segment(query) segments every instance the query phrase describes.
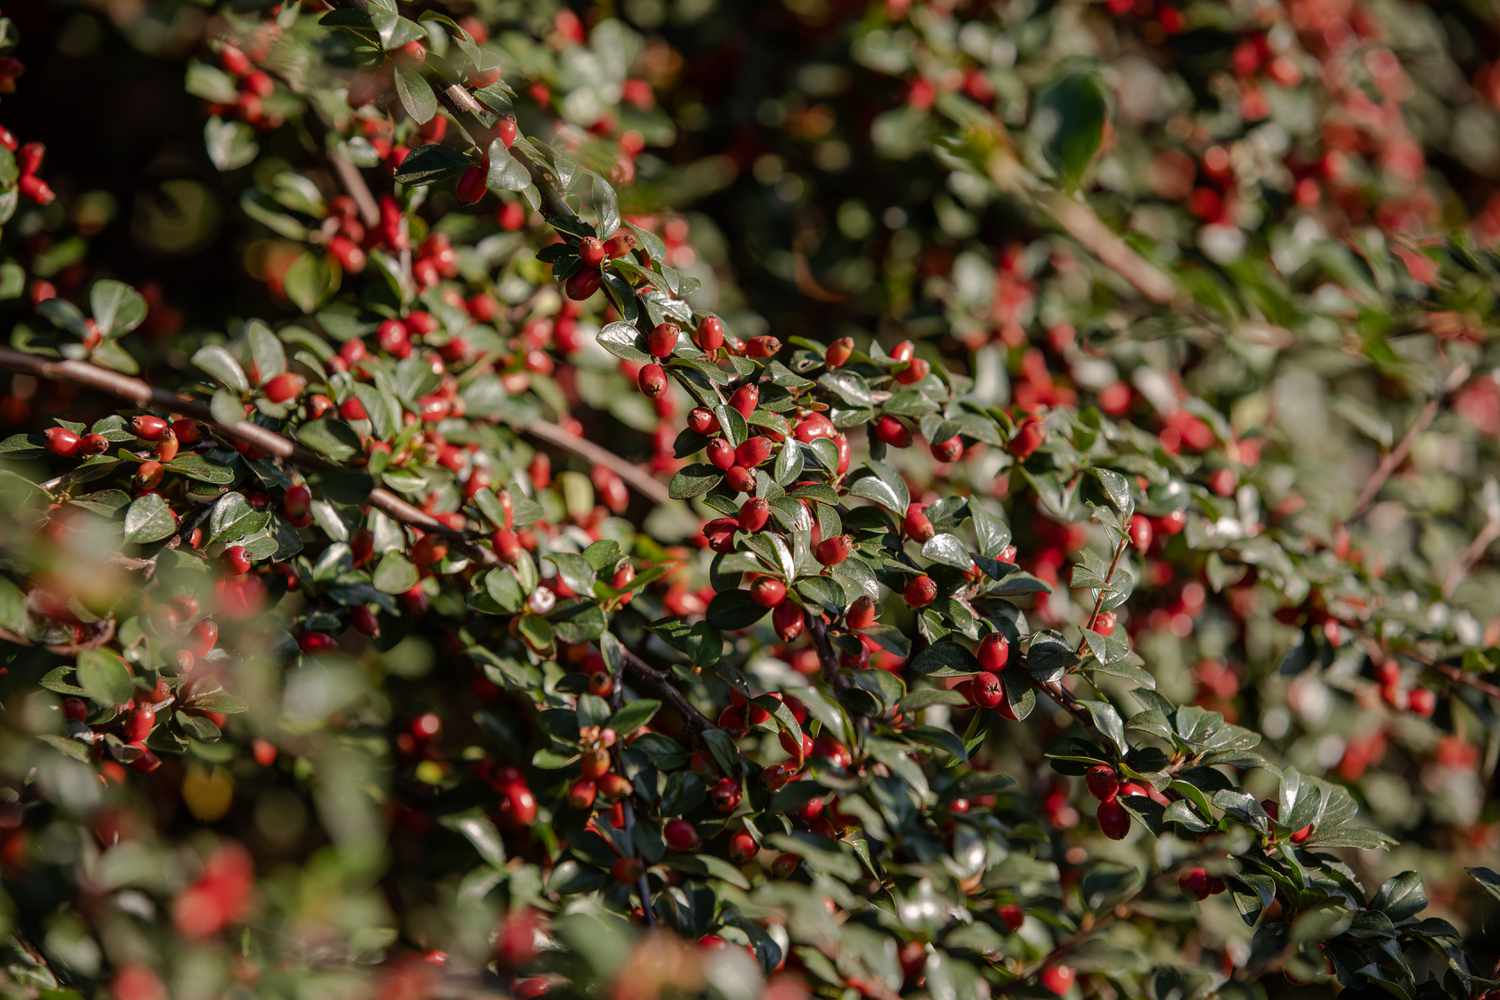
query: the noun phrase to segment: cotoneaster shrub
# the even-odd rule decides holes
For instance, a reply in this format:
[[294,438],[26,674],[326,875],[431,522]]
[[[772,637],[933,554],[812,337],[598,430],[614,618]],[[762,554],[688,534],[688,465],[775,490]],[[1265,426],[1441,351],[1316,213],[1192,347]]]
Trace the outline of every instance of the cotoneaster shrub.
[[[1494,986],[1495,780],[1497,455],[1496,258],[1494,16],[1415,3],[762,4],[682,9],[342,1],[77,7],[40,3],[0,22],[0,213],[4,218],[0,578],[0,918],[7,994],[41,997],[812,997],[1482,995]],[[145,170],[111,173],[72,110],[103,132],[156,138],[105,146]],[[123,91],[72,97],[80,67]]]

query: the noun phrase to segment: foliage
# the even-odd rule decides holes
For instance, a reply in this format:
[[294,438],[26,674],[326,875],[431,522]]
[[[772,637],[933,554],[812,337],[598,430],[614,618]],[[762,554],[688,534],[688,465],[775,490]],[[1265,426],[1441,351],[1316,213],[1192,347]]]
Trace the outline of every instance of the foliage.
[[126,40],[197,104],[163,116],[164,147],[197,169],[119,216],[92,159],[49,158],[19,123],[46,130],[57,95],[0,63],[23,116],[0,144],[7,437],[0,444],[1,919],[5,988],[24,996],[689,996],[1290,995],[1299,986],[1401,996],[1478,996],[1497,985],[1481,918],[1495,904],[1496,617],[1488,549],[1500,531],[1497,459],[1495,147],[1500,70],[1479,59],[1500,22],[1416,3],[917,3],[725,5],[664,19],[651,3],[611,11],[501,2],[449,6],[385,1],[203,3],[0,22],[0,40],[111,71]]

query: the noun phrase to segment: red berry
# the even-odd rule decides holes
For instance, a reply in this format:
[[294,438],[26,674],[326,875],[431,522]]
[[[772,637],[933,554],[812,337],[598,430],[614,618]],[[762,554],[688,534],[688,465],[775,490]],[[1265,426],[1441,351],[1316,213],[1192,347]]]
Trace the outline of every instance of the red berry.
[[1132,516],[1129,528],[1130,540],[1138,551],[1145,552],[1150,548],[1153,538],[1153,531],[1150,520],[1142,514],[1137,513]]
[[1120,789],[1120,784],[1115,769],[1105,764],[1098,764],[1090,767],[1085,773],[1085,780],[1090,794],[1100,801],[1110,801],[1116,798]]
[[1433,716],[1436,706],[1436,696],[1432,690],[1425,688],[1415,688],[1409,692],[1407,704],[1410,711],[1421,717],[1427,718]]
[[1041,421],[1035,417],[1027,417],[1018,426],[1009,446],[1011,452],[1017,460],[1023,461],[1037,450],[1044,441],[1044,429]]
[[709,461],[716,467],[726,472],[736,464],[736,449],[723,437],[711,440],[707,445],[706,452]]
[[997,915],[1006,928],[1013,932],[1020,929],[1025,920],[1024,910],[1016,904],[1003,904],[997,908]]
[[726,471],[725,481],[735,493],[750,493],[754,491],[756,482],[754,473],[745,467],[735,464]]
[[741,530],[750,533],[759,532],[768,522],[770,515],[770,505],[764,498],[751,498],[742,505],[738,513],[738,524]]
[[659,359],[669,358],[674,352],[680,335],[680,328],[675,324],[666,322],[655,325],[646,337],[647,350],[651,355]]
[[224,552],[223,557],[226,565],[230,572],[236,575],[242,575],[249,572],[251,565],[251,560],[246,549],[242,546],[237,545],[228,547]]
[[706,354],[711,354],[723,346],[725,338],[723,321],[716,316],[707,316],[698,325],[694,335],[695,344]]
[[760,577],[752,584],[750,593],[754,601],[764,607],[771,608],[777,607],[785,600],[786,592],[786,584],[780,580],[769,577]]
[[695,850],[699,845],[700,839],[693,825],[684,819],[678,818],[667,821],[662,832],[668,848],[678,852],[685,852]]
[[806,415],[799,421],[794,430],[794,435],[799,442],[808,443],[821,438],[833,438],[837,433],[837,429],[831,420],[824,414],[814,412]]
[[759,388],[753,384],[743,385],[733,393],[730,399],[730,405],[744,417],[748,419],[754,411],[759,401]]
[[929,448],[935,460],[945,463],[955,462],[962,458],[964,451],[964,445],[960,436],[956,435],[941,441],[933,442]]
[[138,743],[147,739],[154,728],[156,717],[155,709],[149,705],[141,705],[132,712],[127,721],[125,729],[125,740],[129,743]]
[[739,831],[730,838],[729,851],[731,859],[737,863],[743,864],[754,858],[759,853],[759,848],[754,839],[748,832]]
[[903,530],[908,537],[919,543],[924,543],[930,540],[935,534],[934,528],[925,513],[922,505],[918,503],[912,503],[908,507],[903,520]]
[[604,262],[606,255],[603,242],[595,237],[585,237],[579,241],[578,253],[580,258],[587,267],[596,268]]
[[872,429],[872,433],[876,439],[892,447],[899,448],[905,448],[911,445],[913,438],[911,430],[897,418],[889,415],[882,415],[875,422]]
[[854,347],[854,341],[849,337],[844,337],[836,340],[829,346],[825,355],[825,361],[829,368],[840,368],[851,358]]
[[1290,839],[1292,843],[1300,845],[1304,843],[1309,839],[1313,832],[1313,826],[1310,824],[1302,827],[1292,833]]
[[963,693],[970,704],[977,708],[995,709],[1006,699],[1003,685],[998,675],[991,673],[981,673],[975,675],[964,684]]
[[666,391],[668,386],[666,372],[660,364],[651,363],[642,367],[637,378],[639,390],[648,397],[654,398],[660,396]]
[[1008,661],[1009,651],[1009,643],[1007,638],[999,632],[988,633],[980,643],[977,652],[977,659],[982,670],[992,673],[998,673],[1004,669]]
[[911,580],[904,589],[904,597],[908,605],[914,608],[922,608],[932,603],[937,598],[937,585],[928,575],[922,574]]
[[762,435],[757,435],[748,438],[735,449],[735,464],[748,468],[753,468],[766,462],[770,457],[773,448],[773,444],[770,438]]
[[805,616],[802,608],[793,602],[783,600],[775,606],[772,620],[774,629],[781,640],[789,643],[795,641],[805,629]]
[[687,420],[689,428],[696,433],[706,435],[712,433],[718,426],[716,417],[711,411],[703,407],[695,407],[689,412]]
[[614,862],[611,869],[612,876],[619,884],[632,885],[644,875],[644,866],[639,859],[631,857],[621,857]]
[[291,372],[283,372],[268,380],[263,387],[264,394],[270,402],[279,404],[287,402],[299,396],[305,387],[306,381],[303,377]]
[[601,272],[596,268],[584,268],[571,275],[565,282],[565,292],[569,298],[580,301],[590,298],[599,288],[602,282]]
[[133,418],[131,423],[132,431],[136,436],[149,441],[157,441],[165,435],[169,426],[165,419],[144,413]]
[[930,363],[923,358],[912,358],[905,367],[896,373],[895,380],[899,383],[906,385],[914,384],[927,376],[930,370]]
[[848,558],[852,549],[852,543],[847,535],[840,535],[825,539],[818,543],[814,550],[814,554],[819,563],[825,566],[831,567],[841,563]]
[[518,127],[516,119],[512,116],[505,116],[496,124],[496,136],[508,150],[512,147],[518,135]]
[[1121,840],[1128,835],[1131,823],[1130,816],[1119,800],[1117,798],[1100,802],[1096,812],[1097,821],[1102,832],[1110,839]]
[[1178,885],[1184,893],[1200,901],[1207,898],[1211,893],[1211,879],[1206,869],[1202,867],[1193,867],[1180,874],[1178,878]]
[[44,433],[47,449],[57,456],[69,457],[76,453],[80,444],[80,436],[75,432],[67,428],[59,427],[53,427],[47,429]]
[[1072,987],[1075,979],[1075,972],[1070,966],[1059,964],[1053,964],[1045,967],[1040,974],[1039,980],[1042,986],[1049,992],[1059,997],[1067,994]]
[[877,610],[874,600],[867,595],[863,595],[852,603],[846,613],[845,620],[849,628],[858,631],[870,628],[877,622]]

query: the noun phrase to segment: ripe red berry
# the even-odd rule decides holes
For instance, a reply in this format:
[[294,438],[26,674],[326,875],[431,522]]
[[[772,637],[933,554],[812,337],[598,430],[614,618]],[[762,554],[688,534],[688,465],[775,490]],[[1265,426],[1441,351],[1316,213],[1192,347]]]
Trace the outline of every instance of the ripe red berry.
[[581,301],[590,298],[599,288],[602,282],[602,273],[596,268],[584,268],[574,273],[566,280],[564,288],[566,294],[570,299]]
[[836,340],[829,346],[825,355],[825,362],[829,368],[840,368],[849,360],[852,355],[854,347],[854,341],[849,337],[844,337]]
[[703,407],[695,407],[688,414],[687,422],[690,429],[697,433],[706,435],[712,433],[718,426],[716,417],[711,411]]
[[235,545],[228,548],[224,551],[223,556],[226,566],[230,572],[236,575],[242,575],[249,572],[251,565],[251,560],[247,551],[243,546]]
[[1178,876],[1178,887],[1187,895],[1200,901],[1207,898],[1211,893],[1211,878],[1206,869],[1200,866],[1187,869]]
[[903,522],[903,530],[907,537],[919,543],[924,543],[930,540],[936,532],[924,511],[923,505],[919,503],[912,503],[907,508]]
[[663,837],[668,847],[674,851],[681,852],[691,851],[699,847],[700,839],[693,825],[684,819],[677,818],[668,821],[663,828]]
[[770,457],[773,448],[773,444],[770,438],[762,435],[756,435],[748,438],[735,449],[735,464],[748,468],[753,468],[766,462]]
[[736,458],[735,449],[726,438],[719,437],[710,441],[706,448],[706,454],[711,464],[722,470],[727,471],[736,464]]
[[724,816],[734,812],[740,804],[742,794],[739,782],[731,777],[724,777],[714,784],[709,790],[709,795],[713,802],[716,810]]
[[621,857],[614,862],[611,868],[612,875],[616,882],[626,885],[632,885],[644,875],[644,866],[639,859],[631,857]]
[[775,608],[785,600],[786,592],[786,584],[780,580],[770,577],[760,577],[752,584],[750,592],[753,600],[758,604],[767,608]]
[[930,447],[930,451],[935,460],[945,463],[955,462],[962,458],[965,449],[962,439],[958,434],[941,441],[933,442]]
[[1137,551],[1144,552],[1150,549],[1154,534],[1150,520],[1139,512],[1132,516],[1129,528],[1130,539]]
[[47,449],[57,456],[70,457],[76,453],[80,444],[80,436],[75,432],[67,428],[59,427],[47,428],[44,434]]
[[753,384],[743,385],[733,393],[730,399],[730,405],[744,417],[748,419],[757,407],[759,400],[759,391],[757,386]]
[[[103,434],[89,433],[80,438],[77,455],[88,456],[103,454],[109,450],[110,442]],[[169,461],[176,456],[176,438],[169,437],[163,439],[158,449],[160,461]],[[164,453],[169,448],[170,454]]]
[[154,728],[156,717],[155,709],[149,705],[140,705],[131,713],[126,723],[124,738],[129,743],[136,743],[146,740]]
[[1431,717],[1434,713],[1436,706],[1436,696],[1432,690],[1425,688],[1415,688],[1409,692],[1407,703],[1408,709],[1413,713],[1424,718]]
[[997,908],[997,915],[1006,928],[1013,932],[1020,929],[1025,920],[1024,910],[1016,904],[1003,904]]
[[596,268],[604,262],[606,255],[604,243],[596,237],[585,237],[580,240],[578,248],[579,257],[586,267]]
[[1119,800],[1117,798],[1100,802],[1096,812],[1096,817],[1101,830],[1109,839],[1120,840],[1128,835],[1131,823],[1129,814]]
[[896,373],[895,379],[898,383],[909,385],[920,381],[930,373],[930,363],[923,358],[912,358],[905,367]]
[[847,535],[839,535],[825,539],[818,543],[814,550],[814,554],[819,563],[825,566],[831,567],[841,563],[848,558],[852,550],[852,543]]
[[731,859],[739,864],[743,864],[754,858],[760,849],[754,839],[749,833],[742,830],[736,833],[730,838],[729,851]]
[[1072,987],[1075,979],[1075,972],[1070,966],[1059,964],[1052,964],[1045,967],[1040,974],[1039,981],[1046,990],[1056,996],[1060,997],[1066,995]]
[[1009,641],[1002,633],[994,632],[985,636],[978,646],[977,659],[982,670],[992,673],[998,673],[1004,669],[1008,661],[1009,653]]
[[306,381],[303,377],[291,372],[283,372],[269,379],[263,387],[263,393],[270,402],[279,404],[287,402],[299,396],[305,387]]
[[805,616],[802,608],[793,602],[783,600],[776,605],[773,615],[773,627],[781,641],[789,643],[795,641],[803,632],[805,628]]
[[157,441],[165,435],[169,426],[165,419],[149,414],[142,414],[132,418],[131,425],[132,431],[136,436],[149,441]]
[[518,135],[518,125],[516,119],[512,116],[505,116],[495,125],[496,136],[508,150],[512,147]]
[[889,446],[897,448],[904,448],[911,445],[913,438],[911,430],[897,418],[889,415],[881,415],[872,426],[872,434],[878,440]]
[[1314,827],[1310,824],[1302,827],[1292,833],[1290,837],[1291,842],[1299,845],[1304,843],[1309,839],[1313,832]]
[[1039,449],[1044,439],[1044,429],[1041,421],[1035,417],[1026,417],[1018,426],[1009,446],[1012,455],[1019,461],[1023,461]]
[[937,598],[937,585],[927,574],[921,574],[910,581],[905,588],[904,597],[908,605],[914,608],[922,608],[932,603]]
[[725,481],[735,493],[750,493],[754,491],[756,482],[754,473],[743,466],[736,464],[730,467],[726,472]]
[[707,316],[699,323],[694,333],[694,341],[700,350],[707,354],[711,354],[722,347],[725,339],[724,324],[717,316]]
[[870,628],[877,622],[877,610],[874,600],[866,594],[853,601],[846,613],[845,620],[850,629],[858,631]]
[[981,673],[975,675],[963,685],[963,693],[970,704],[977,708],[995,709],[1004,701],[1005,695],[1003,685],[998,675],[991,673]]
[[660,364],[651,363],[642,367],[637,378],[638,387],[642,393],[651,398],[659,397],[667,390],[667,374]]
[[1114,800],[1119,793],[1120,785],[1115,769],[1105,764],[1097,764],[1090,767],[1085,773],[1085,781],[1091,795],[1101,802]]
[[738,524],[740,529],[749,533],[759,532],[768,522],[770,515],[770,505],[765,499],[756,497],[746,500],[738,512]]
[[648,353],[659,359],[669,358],[675,351],[681,330],[675,323],[663,322],[655,326],[648,334],[646,340]]

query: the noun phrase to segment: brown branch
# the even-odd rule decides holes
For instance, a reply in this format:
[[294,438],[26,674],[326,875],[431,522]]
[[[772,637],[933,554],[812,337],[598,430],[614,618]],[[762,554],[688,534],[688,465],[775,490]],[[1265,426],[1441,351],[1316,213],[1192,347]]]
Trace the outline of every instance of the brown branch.
[[1185,301],[1172,278],[1138,253],[1103,223],[1092,209],[1079,200],[1051,190],[1037,199],[1039,205],[1065,232],[1108,268],[1118,274],[1141,295],[1153,304],[1171,306],[1182,305]]
[[659,506],[671,502],[667,488],[640,466],[631,463],[602,447],[555,424],[536,422],[517,426],[517,430],[529,436],[574,454],[593,464],[608,468],[644,497]]
[[328,152],[329,160],[342,185],[354,201],[365,226],[372,229],[380,223],[380,215],[378,205],[363,177],[342,146],[336,144]]
[[[43,647],[56,655],[71,656],[83,651],[100,648],[113,639],[116,633],[116,624],[113,618],[102,620],[98,633],[86,640],[74,643],[50,644]],[[0,628],[0,641],[7,642],[15,645],[29,647],[38,645],[25,636],[9,629]]]
[[[219,422],[205,403],[188,395],[157,388],[144,381],[82,361],[55,360],[0,347],[0,368],[30,374],[39,378],[85,386],[145,408],[156,408],[189,415],[214,427],[218,433],[256,447],[274,456],[301,466],[320,468],[342,468],[306,448],[277,433],[247,420],[230,424]],[[368,496],[370,504],[398,521],[429,531],[455,536],[463,535],[383,487],[373,487]]]
[[1460,364],[1446,378],[1437,395],[1427,402],[1397,444],[1381,461],[1365,482],[1346,521],[1351,523],[1364,514],[1384,485],[1405,460],[1415,443],[1416,438],[1428,428],[1435,419],[1447,397],[1467,381],[1470,370],[1468,364]]
[[1500,535],[1500,519],[1492,518],[1487,521],[1445,574],[1441,592],[1445,599],[1450,597],[1467,576],[1471,569],[1483,558],[1489,547]]
[[639,656],[622,645],[623,667],[637,687],[657,696],[670,705],[681,715],[687,728],[695,737],[710,729],[716,728],[715,723],[696,708],[672,683],[668,674],[652,666]]

